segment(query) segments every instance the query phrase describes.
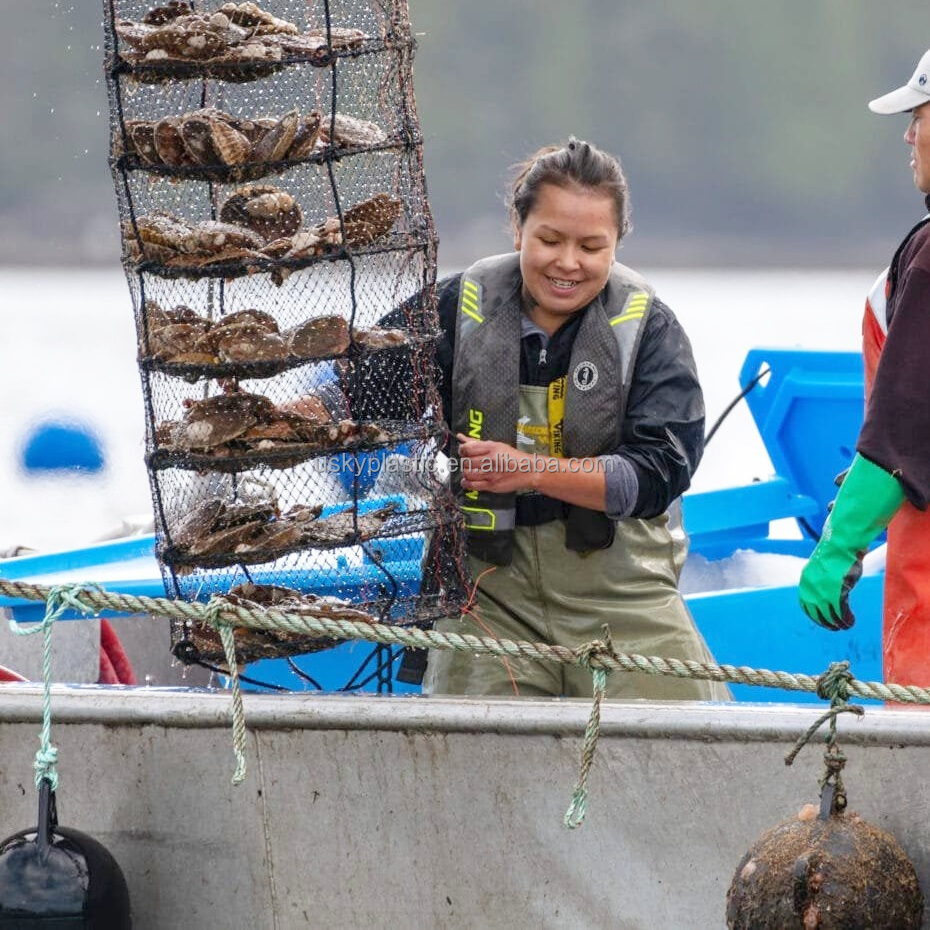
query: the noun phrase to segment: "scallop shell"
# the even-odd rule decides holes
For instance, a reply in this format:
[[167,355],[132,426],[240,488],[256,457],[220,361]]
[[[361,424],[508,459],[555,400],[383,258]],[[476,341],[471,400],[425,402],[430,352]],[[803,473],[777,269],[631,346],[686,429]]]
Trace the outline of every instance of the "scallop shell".
[[313,151],[319,138],[322,118],[320,111],[314,109],[302,119],[290,147],[285,154],[288,159],[300,159],[309,156]]
[[147,25],[126,20],[118,20],[115,24],[115,30],[118,37],[131,47],[137,50],[142,51],[145,44],[154,31],[153,27]]
[[125,123],[130,148],[144,164],[157,165],[160,161],[155,143],[154,132],[154,124],[150,121],[132,120]]
[[343,114],[336,113],[334,118],[330,115],[323,118],[320,133],[320,137],[324,143],[329,143],[332,129],[332,145],[337,146],[349,147],[379,144],[387,140],[387,135],[382,128],[372,122]]
[[251,29],[260,26],[273,26],[280,23],[282,27],[289,26],[296,32],[296,26],[284,20],[280,20],[261,8],[255,2],[244,2],[237,4],[228,1],[220,7],[218,12],[226,15],[231,22],[239,26]]
[[179,130],[187,154],[194,163],[202,165],[215,164],[219,159],[212,143],[212,123],[215,121],[196,113],[182,117]]
[[166,325],[151,332],[149,341],[150,353],[153,358],[169,361],[175,361],[182,355],[199,349],[202,337],[206,335],[207,329],[205,325],[178,322]]
[[322,49],[326,49],[326,39],[318,35],[304,34],[288,34],[277,32],[263,34],[258,40],[268,48],[275,48],[283,55],[291,55],[295,56],[302,55],[313,56]]
[[249,158],[252,146],[247,136],[222,119],[215,118],[209,121],[211,143],[214,150],[224,164],[229,165],[236,165],[245,163]]
[[183,238],[179,246],[179,251],[190,254],[202,254],[207,255],[228,249],[259,249],[264,241],[252,230],[237,224],[222,221],[206,220],[198,223],[190,229],[189,234]]
[[214,335],[213,343],[221,360],[232,362],[268,361],[277,361],[285,359],[289,354],[287,342],[279,333],[269,331],[255,323],[242,323],[224,327]]
[[262,254],[271,258],[280,258],[290,252],[293,246],[291,237],[283,237],[275,239],[265,245],[261,250]]
[[233,192],[222,205],[220,212],[220,219],[226,222],[240,224],[258,233],[267,241],[293,235],[302,225],[302,212],[292,195],[272,185],[250,184],[242,187]]
[[193,10],[190,3],[185,0],[169,0],[168,4],[150,9],[142,18],[142,22],[149,25],[158,26],[163,25],[180,16],[193,14]]
[[223,317],[214,323],[213,327],[215,331],[227,326],[241,325],[247,323],[258,327],[267,332],[278,333],[278,325],[276,320],[270,313],[254,308],[249,308],[233,312]]
[[277,125],[278,121],[270,118],[258,118],[254,119],[234,119],[230,121],[230,125],[245,136],[249,141],[250,145],[257,143],[266,133]]
[[270,162],[279,161],[284,158],[296,137],[299,121],[299,112],[295,109],[283,116],[272,129],[265,134],[253,147],[250,160],[257,162]]
[[[140,240],[147,245],[163,246],[177,251],[181,250],[181,244],[192,231],[192,227],[184,221],[167,213],[157,212],[137,219],[136,226]],[[132,232],[131,223],[128,228]]]
[[402,201],[385,193],[378,193],[372,197],[346,210],[343,214],[343,222],[345,237],[345,244],[351,247],[361,247],[369,245],[386,235],[391,229],[400,215],[402,207]]
[[163,164],[170,166],[178,166],[189,164],[190,160],[180,131],[181,121],[178,117],[166,116],[156,122],[153,129],[154,144],[159,158]]
[[342,317],[335,314],[311,319],[289,330],[286,334],[292,354],[302,358],[322,358],[341,355],[346,351],[350,343],[348,322]]
[[[332,26],[329,31],[330,39],[330,47],[337,50],[349,50],[359,48],[367,38],[367,34],[355,28]],[[307,30],[304,36],[312,38],[321,38],[325,44],[327,37],[327,29],[319,28]]]

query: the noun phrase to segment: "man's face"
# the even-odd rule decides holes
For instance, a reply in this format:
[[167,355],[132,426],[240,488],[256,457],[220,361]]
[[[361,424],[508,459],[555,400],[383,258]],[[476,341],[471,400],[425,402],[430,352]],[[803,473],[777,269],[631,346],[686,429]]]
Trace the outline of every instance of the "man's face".
[[914,173],[914,183],[919,190],[925,193],[930,193],[930,101],[912,110],[910,114],[911,119],[904,136],[904,140],[911,148],[911,167]]

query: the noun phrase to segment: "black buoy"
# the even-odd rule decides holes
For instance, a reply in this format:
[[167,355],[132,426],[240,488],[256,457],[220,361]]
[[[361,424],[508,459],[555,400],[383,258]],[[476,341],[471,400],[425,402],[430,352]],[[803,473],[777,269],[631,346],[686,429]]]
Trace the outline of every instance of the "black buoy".
[[123,872],[109,851],[96,840],[80,831],[58,826],[54,792],[48,779],[43,777],[39,789],[39,814],[37,827],[19,832],[0,842],[0,930],[131,930],[131,920],[129,892]]

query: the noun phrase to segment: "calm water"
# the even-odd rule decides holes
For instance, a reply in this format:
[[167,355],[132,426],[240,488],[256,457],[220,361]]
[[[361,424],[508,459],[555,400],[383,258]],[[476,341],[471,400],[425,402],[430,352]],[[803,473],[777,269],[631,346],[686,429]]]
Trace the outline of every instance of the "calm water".
[[[0,303],[7,324],[0,354],[0,551],[17,544],[46,550],[81,545],[114,531],[126,517],[145,517],[152,511],[143,456],[144,419],[131,300],[122,270],[0,270]],[[683,323],[692,341],[705,391],[709,422],[713,421],[739,391],[738,374],[747,350],[758,346],[857,349],[864,296],[879,269],[848,271],[655,270],[641,268]],[[102,441],[107,465],[101,476],[58,481],[31,477],[20,468],[22,447],[37,422],[52,415],[77,418],[96,430]],[[710,445],[693,487],[703,489],[747,482],[771,473],[771,466],[745,405],[738,406]]]

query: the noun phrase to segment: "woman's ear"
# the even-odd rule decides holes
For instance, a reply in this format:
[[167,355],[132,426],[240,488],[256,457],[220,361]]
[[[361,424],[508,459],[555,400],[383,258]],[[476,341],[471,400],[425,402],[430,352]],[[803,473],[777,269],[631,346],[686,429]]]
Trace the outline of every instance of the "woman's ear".
[[514,240],[514,248],[517,252],[521,250],[522,242],[522,231],[521,226],[515,225],[513,230]]

